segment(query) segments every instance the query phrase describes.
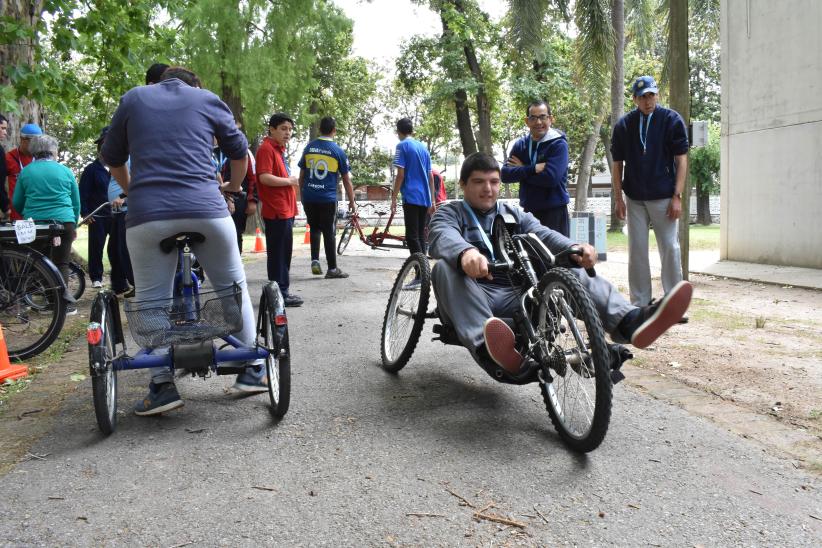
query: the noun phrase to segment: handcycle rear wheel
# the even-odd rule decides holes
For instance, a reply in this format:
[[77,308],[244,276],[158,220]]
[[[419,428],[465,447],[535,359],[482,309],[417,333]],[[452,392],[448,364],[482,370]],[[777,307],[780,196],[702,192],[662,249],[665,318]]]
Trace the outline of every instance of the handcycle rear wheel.
[[[89,361],[95,413],[98,426],[104,435],[110,435],[116,429],[117,413],[117,374],[113,361],[116,355],[116,342],[118,338],[115,331],[116,325],[112,305],[116,298],[107,292],[98,295],[93,302],[90,317],[89,340]],[[100,330],[96,336],[92,336],[92,329],[98,325]]]
[[353,222],[349,221],[344,227],[338,243],[337,250],[338,255],[343,255],[344,252],[348,245],[352,235],[354,229]]
[[86,288],[86,274],[80,265],[74,262],[69,262],[69,268],[70,272],[68,281],[66,279],[68,290],[75,300],[79,300],[82,296]]
[[261,324],[260,329],[265,347],[270,351],[265,360],[265,365],[271,414],[278,419],[284,417],[289,408],[291,376],[290,369],[290,349],[287,324],[277,325],[277,317],[285,314],[279,290],[275,283],[269,283],[264,288],[260,304]]
[[[609,372],[609,355],[602,326],[592,302],[577,278],[565,268],[554,268],[545,273],[540,282],[539,289],[544,298],[538,313],[537,335],[548,342],[553,338],[551,331],[555,334],[551,348],[551,371],[552,383],[540,382],[543,399],[553,424],[566,445],[577,452],[588,452],[597,448],[604,439],[609,425],[612,399],[612,384]],[[559,322],[559,329],[555,329],[553,318]]]
[[421,253],[414,253],[404,263],[394,283],[384,317],[381,338],[381,354],[383,368],[389,372],[397,372],[405,366],[413,353],[420,336],[427,311],[430,293],[431,277],[428,259]]
[[3,327],[9,359],[26,359],[39,354],[49,347],[59,334],[65,321],[66,305],[63,295],[63,282],[55,267],[49,267],[48,259],[34,251],[24,251],[13,249],[0,249],[0,323]]

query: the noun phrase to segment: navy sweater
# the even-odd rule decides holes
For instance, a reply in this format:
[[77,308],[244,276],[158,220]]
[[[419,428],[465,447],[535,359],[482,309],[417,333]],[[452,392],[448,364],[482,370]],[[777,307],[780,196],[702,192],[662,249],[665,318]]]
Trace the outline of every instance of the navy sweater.
[[216,218],[229,216],[225,200],[220,193],[211,159],[213,142],[215,135],[221,149],[232,159],[243,159],[247,153],[247,139],[237,128],[231,111],[216,95],[206,90],[191,87],[178,79],[170,79],[155,85],[136,87],[124,94],[114,115],[101,151],[105,163],[111,166],[122,166],[130,158],[131,183],[128,190],[129,208],[126,221],[128,228],[149,221],[188,218]]
[[[676,111],[657,106],[648,125],[646,143],[647,149],[644,155],[640,138],[640,111],[635,109],[621,118],[614,127],[611,148],[614,162],[624,161],[623,180],[623,190],[628,197],[634,200],[653,200],[671,198],[675,191],[675,172],[674,156],[687,153],[689,146],[686,127],[682,118]],[[648,122],[643,115],[643,124]]]
[[[529,133],[517,140],[512,148],[510,155],[518,158],[524,166],[514,166],[507,163],[501,168],[501,178],[504,183],[520,182],[519,194],[520,204],[527,212],[534,212],[566,205],[570,202],[567,190],[568,160],[568,144],[565,134],[555,129],[551,128],[537,145],[535,150],[531,144],[531,152],[537,151],[535,158],[529,157],[529,144],[531,137]],[[534,164],[546,162],[545,168],[540,174],[535,173]]]

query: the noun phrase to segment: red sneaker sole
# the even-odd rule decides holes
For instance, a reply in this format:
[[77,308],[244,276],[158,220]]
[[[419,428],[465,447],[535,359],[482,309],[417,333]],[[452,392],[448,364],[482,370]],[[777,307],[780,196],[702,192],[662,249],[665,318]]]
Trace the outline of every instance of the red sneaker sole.
[[515,349],[515,335],[508,325],[503,321],[497,318],[489,318],[484,325],[484,335],[487,352],[497,364],[511,374],[515,374],[519,373],[523,359],[520,353]]

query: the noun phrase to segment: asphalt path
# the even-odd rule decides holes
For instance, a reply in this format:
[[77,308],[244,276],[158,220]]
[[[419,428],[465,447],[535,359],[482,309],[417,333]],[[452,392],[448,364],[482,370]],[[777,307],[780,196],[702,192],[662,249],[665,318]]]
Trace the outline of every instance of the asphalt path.
[[[408,366],[395,376],[379,368],[379,337],[388,292],[405,254],[365,251],[354,243],[340,265],[352,275],[345,281],[311,276],[304,248],[292,263],[292,288],[305,298],[305,306],[288,310],[292,356],[292,397],[290,413],[278,424],[269,415],[266,395],[240,399],[229,393],[231,378],[183,379],[177,382],[186,407],[157,419],[131,415],[131,405],[144,394],[148,374],[138,371],[120,373],[119,427],[111,437],[101,437],[94,422],[90,384],[70,395],[50,432],[30,452],[45,457],[25,460],[0,480],[0,545],[260,546],[489,545],[750,546],[813,546],[822,543],[822,481],[747,440],[628,387],[617,385],[610,430],[601,448],[586,456],[569,453],[554,431],[536,385],[520,387],[497,384],[474,364],[464,349],[432,342],[430,321]],[[265,279],[265,263],[258,260],[246,265],[254,301]],[[476,511],[500,521],[475,517]]]

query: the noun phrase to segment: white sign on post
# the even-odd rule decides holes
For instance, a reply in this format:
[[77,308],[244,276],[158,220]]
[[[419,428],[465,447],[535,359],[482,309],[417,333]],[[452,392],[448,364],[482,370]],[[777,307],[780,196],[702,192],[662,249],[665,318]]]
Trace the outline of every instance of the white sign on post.
[[16,237],[19,244],[27,244],[33,242],[36,237],[36,227],[33,220],[29,219],[30,220],[19,220],[14,223]]

